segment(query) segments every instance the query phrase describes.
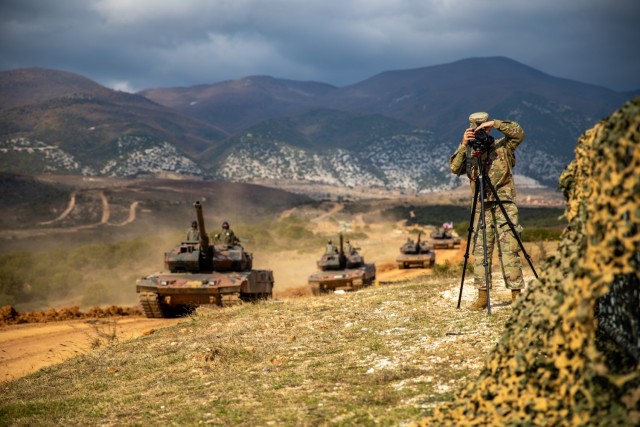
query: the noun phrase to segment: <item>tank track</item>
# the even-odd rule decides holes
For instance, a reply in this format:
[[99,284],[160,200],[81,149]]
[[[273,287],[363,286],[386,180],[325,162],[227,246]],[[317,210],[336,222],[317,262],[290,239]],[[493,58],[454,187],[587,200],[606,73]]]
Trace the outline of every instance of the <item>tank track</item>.
[[[182,316],[187,314],[193,310],[196,306],[173,306],[163,303],[155,292],[141,292],[139,295],[139,302],[146,318],[166,318]],[[254,295],[242,295],[238,293],[223,295],[219,304],[214,304],[224,307],[228,307],[240,304],[244,301],[252,301],[263,298],[266,299],[269,295],[252,296]]]
[[139,295],[139,301],[144,313],[147,318],[161,318],[168,317],[168,313],[163,308],[160,302],[157,294],[153,292],[141,292]]
[[220,302],[222,307],[227,307],[237,305],[242,303],[243,301],[242,297],[241,297],[240,293],[233,293],[231,294],[226,294],[222,296],[221,297]]

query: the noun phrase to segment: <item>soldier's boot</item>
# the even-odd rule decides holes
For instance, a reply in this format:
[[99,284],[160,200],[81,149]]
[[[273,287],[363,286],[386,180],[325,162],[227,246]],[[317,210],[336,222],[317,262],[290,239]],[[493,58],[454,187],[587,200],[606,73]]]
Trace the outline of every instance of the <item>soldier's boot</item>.
[[487,307],[487,293],[486,289],[478,289],[478,296],[476,300],[469,307],[470,309],[477,310],[483,309]]
[[512,305],[514,305],[516,301],[520,296],[521,294],[521,290],[519,289],[514,289],[516,290],[511,290],[511,297]]

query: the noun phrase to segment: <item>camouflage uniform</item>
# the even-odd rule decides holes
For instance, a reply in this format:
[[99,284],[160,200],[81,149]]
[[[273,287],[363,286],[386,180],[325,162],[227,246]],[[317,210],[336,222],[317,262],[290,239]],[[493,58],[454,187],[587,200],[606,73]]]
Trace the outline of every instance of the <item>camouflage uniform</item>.
[[347,255],[355,254],[356,252],[355,248],[353,247],[349,241],[347,241],[345,245],[345,250]]
[[[525,138],[524,132],[517,122],[494,119],[493,128],[503,133],[504,137],[496,140],[492,146],[480,156],[485,172],[495,189],[517,231],[521,232],[522,228],[519,224],[515,187],[512,170],[515,165],[515,151]],[[524,288],[520,256],[520,248],[488,186],[484,184],[485,216],[487,243],[487,256],[491,261],[495,241],[498,240],[498,251],[504,279],[507,289],[516,290]],[[450,165],[452,173],[459,175],[466,173],[470,179],[472,192],[475,193],[476,178],[480,175],[476,161],[468,162],[473,155],[470,145],[461,145],[450,158]],[[474,283],[478,289],[484,288],[484,276],[482,236],[479,229],[480,201],[478,201],[474,220],[473,253],[475,259],[474,270]],[[479,124],[488,120],[488,113],[475,113],[470,116],[470,124],[473,129]]]
[[226,221],[223,225],[222,230],[213,237],[214,243],[217,243],[229,245],[236,245],[240,243],[239,239],[235,236],[234,232],[230,229],[228,224]]
[[200,238],[199,233],[197,226],[197,223],[193,223],[191,227],[187,232],[186,239],[187,242],[199,241]]
[[[510,228],[497,202],[485,202],[485,216],[487,247],[487,258],[491,260],[496,239],[498,243],[498,253],[506,288],[512,290],[523,289],[524,285],[522,274],[519,245]],[[481,290],[485,288],[485,281],[483,261],[484,256],[482,242],[482,234],[479,228],[480,207],[478,202],[474,223],[473,245],[474,267],[474,285]],[[505,202],[503,205],[510,219],[518,231],[522,230],[518,220],[518,210],[516,204],[511,202]],[[490,282],[491,280],[491,261],[488,264]]]

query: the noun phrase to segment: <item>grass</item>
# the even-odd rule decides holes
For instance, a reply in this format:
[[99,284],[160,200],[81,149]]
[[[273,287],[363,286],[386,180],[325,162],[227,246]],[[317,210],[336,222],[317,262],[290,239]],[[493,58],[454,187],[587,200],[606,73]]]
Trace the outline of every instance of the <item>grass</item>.
[[416,421],[429,414],[437,403],[451,399],[455,390],[477,375],[488,352],[496,344],[511,311],[506,302],[497,301],[492,315],[456,308],[458,280],[423,277],[417,280],[369,288],[356,293],[242,305],[223,309],[201,308],[178,325],[162,329],[151,335],[124,342],[115,341],[88,354],[42,370],[24,378],[0,385],[0,425],[304,425],[401,425]]

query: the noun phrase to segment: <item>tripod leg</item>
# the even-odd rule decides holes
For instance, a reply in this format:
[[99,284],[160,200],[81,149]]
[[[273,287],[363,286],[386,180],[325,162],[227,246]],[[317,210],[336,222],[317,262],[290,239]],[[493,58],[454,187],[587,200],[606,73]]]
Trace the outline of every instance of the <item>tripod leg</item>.
[[[487,307],[488,315],[491,315],[490,290],[489,264],[487,246],[486,223],[486,216],[484,196],[483,177],[482,169],[480,166],[480,176],[478,180],[480,184],[480,204],[481,208],[480,219],[480,227],[482,231],[483,247],[483,264],[485,275],[485,284],[487,300]],[[479,160],[478,164],[482,164]]]
[[499,197],[495,188],[490,181],[489,177],[485,177],[485,183],[488,187],[492,193],[498,205],[508,224],[513,235],[516,239],[535,277],[538,278],[538,276],[533,264],[529,255],[526,251],[520,238],[520,237],[503,204]]
[[460,287],[459,296],[457,306],[458,310],[460,308],[463,288],[467,265],[468,264],[469,252],[471,240],[474,229],[474,225],[475,215],[478,197],[479,191],[479,187],[477,184],[475,187],[474,196],[468,232],[467,242],[465,251],[463,267],[462,272],[462,277]]

